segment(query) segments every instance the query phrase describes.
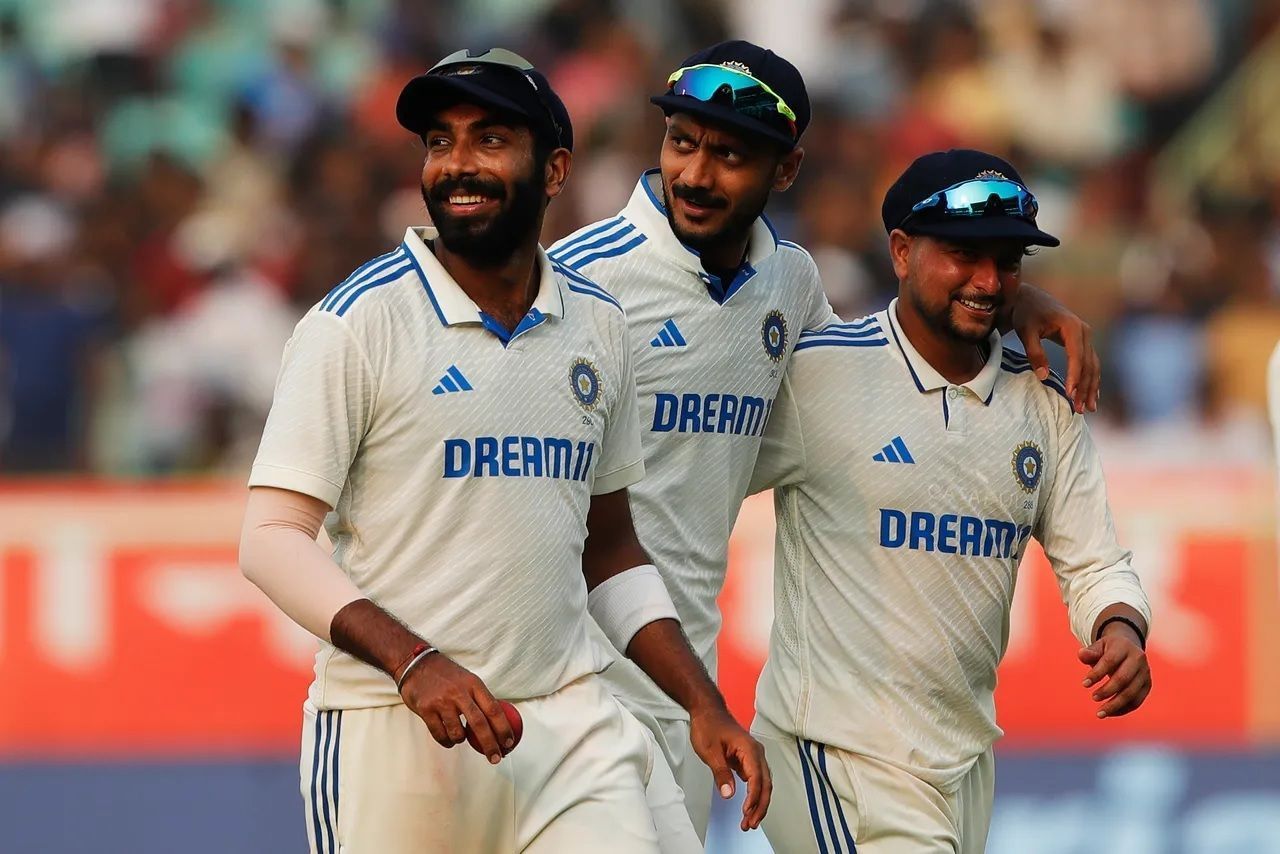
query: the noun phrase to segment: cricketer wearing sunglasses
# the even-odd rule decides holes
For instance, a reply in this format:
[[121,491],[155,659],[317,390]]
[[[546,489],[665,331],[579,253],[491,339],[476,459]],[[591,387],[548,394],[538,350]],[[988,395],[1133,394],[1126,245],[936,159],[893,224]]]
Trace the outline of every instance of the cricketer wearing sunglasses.
[[[426,144],[421,186],[433,227],[408,229],[401,244],[354,272],[301,319],[286,350],[271,412],[252,472],[241,550],[243,571],[286,613],[322,640],[304,713],[301,777],[312,853],[415,854],[422,852],[627,852],[654,854],[660,850],[644,787],[652,771],[669,773],[646,730],[617,702],[598,675],[621,648],[690,712],[694,749],[728,781],[731,766],[748,782],[746,821],[757,825],[768,805],[769,780],[761,746],[736,722],[680,631],[673,603],[634,535],[626,492],[643,474],[630,348],[621,306],[598,286],[554,267],[536,243],[546,208],[569,178],[573,141],[569,116],[543,76],[508,50],[460,51],[406,84],[397,103],[397,119]],[[335,546],[331,554],[315,542],[322,523]],[[588,626],[599,626],[613,647],[592,641]]]
[[1144,650],[1150,617],[1146,596],[1114,532],[1099,461],[1083,416],[1076,414],[1057,375],[1038,381],[1024,355],[1003,348],[993,309],[1016,296],[1026,247],[1059,245],[1036,225],[1037,204],[1013,166],[991,154],[955,149],[918,158],[887,192],[881,211],[900,291],[886,310],[859,320],[802,333],[772,413],[750,489],[774,488],[777,531],[774,622],[768,658],[757,689],[755,733],[765,743],[776,786],[764,829],[778,854],[857,851],[861,854],[979,854],[984,850],[993,799],[996,670],[1008,642],[1011,601],[1019,562],[1031,537],[1040,543],[1055,573],[1080,650],[1083,683],[1104,719],[1126,714],[1142,704],[1152,685]]
[[[763,212],[771,193],[791,187],[804,157],[798,143],[811,115],[802,75],[789,62],[756,45],[734,40],[691,55],[669,78],[667,91],[651,100],[667,115],[659,168],[643,174],[628,204],[616,217],[585,227],[552,247],[550,257],[572,274],[583,274],[608,289],[626,308],[637,378],[646,478],[629,491],[637,532],[670,591],[687,637],[711,674],[716,673],[716,639],[722,622],[716,601],[725,577],[729,537],[747,489],[765,425],[800,332],[834,322],[812,259],[799,245],[780,238]],[[678,824],[663,817],[686,809],[703,835],[715,789],[703,765],[689,755],[687,716],[630,663],[621,660],[604,674],[622,700],[656,734],[684,792],[648,790],[659,829]],[[1084,325],[1043,294],[1033,291],[1018,299],[1017,328],[1029,352],[1043,363],[1039,335],[1062,339],[1072,364],[1068,385],[1081,407],[1095,398],[1097,367]],[[663,837],[668,850],[679,850],[675,842]],[[998,305],[1002,317],[1012,306]]]

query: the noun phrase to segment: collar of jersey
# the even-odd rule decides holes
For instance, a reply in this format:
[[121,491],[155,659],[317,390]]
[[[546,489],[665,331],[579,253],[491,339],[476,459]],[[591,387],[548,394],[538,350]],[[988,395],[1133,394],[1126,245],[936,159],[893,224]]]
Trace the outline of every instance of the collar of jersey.
[[[483,313],[443,267],[425,242],[438,237],[438,232],[432,227],[410,227],[406,232],[403,244],[413,260],[425,291],[442,325],[476,324],[486,326]],[[558,280],[544,251],[539,246],[538,259],[540,281],[538,293],[522,327],[531,319],[542,315],[560,318],[564,316],[563,297]]]
[[[887,309],[882,313],[890,329],[892,337],[903,357],[908,370],[918,390],[923,393],[945,388],[952,384],[921,356],[908,339],[898,322],[896,315],[899,300],[894,298]],[[988,340],[989,354],[986,363],[975,377],[962,385],[972,391],[985,404],[989,404],[992,398],[996,381],[1001,371],[1002,343],[999,331],[993,330]]]
[[[662,200],[661,170],[654,168],[643,173],[623,213],[652,243],[664,255],[684,269],[701,277],[705,274],[698,251],[682,243],[671,229]],[[746,266],[758,269],[761,263],[778,251],[779,239],[776,230],[763,214],[754,222],[748,244]]]

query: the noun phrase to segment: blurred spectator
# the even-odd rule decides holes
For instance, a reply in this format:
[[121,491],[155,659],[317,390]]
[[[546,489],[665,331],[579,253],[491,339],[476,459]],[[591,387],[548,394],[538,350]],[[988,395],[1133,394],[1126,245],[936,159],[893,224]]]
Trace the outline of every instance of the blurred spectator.
[[887,180],[922,151],[957,145],[1019,151],[1040,190],[1043,223],[1065,239],[1061,248],[1027,260],[1026,277],[1060,296],[1094,325],[1108,372],[1103,416],[1153,434],[1234,436],[1232,424],[1261,423],[1263,357],[1280,335],[1276,304],[1280,278],[1280,176],[1272,142],[1280,133],[1273,85],[1251,69],[1280,67],[1279,15],[1258,5],[1193,0],[983,0],[806,0],[768,7],[746,0],[437,0],[287,0],[266,5],[243,0],[25,0],[0,5],[0,212],[6,249],[0,249],[1,465],[39,470],[102,470],[117,473],[219,469],[244,460],[292,322],[362,262],[394,245],[407,225],[426,221],[416,177],[424,149],[394,121],[394,103],[404,80],[461,46],[492,43],[519,49],[548,71],[576,117],[575,175],[544,223],[547,242],[620,207],[641,171],[655,164],[662,134],[661,114],[647,103],[676,63],[695,48],[729,36],[753,38],[804,68],[815,107],[799,182],[769,205],[777,228],[812,251],[836,309],[847,318],[883,307],[896,282],[882,264],[878,203]]
[[84,466],[86,425],[94,391],[92,349],[102,338],[107,308],[95,293],[82,291],[70,277],[70,253],[76,244],[76,226],[67,213],[51,202],[38,197],[24,197],[9,204],[0,215],[0,470],[13,472],[70,471]]

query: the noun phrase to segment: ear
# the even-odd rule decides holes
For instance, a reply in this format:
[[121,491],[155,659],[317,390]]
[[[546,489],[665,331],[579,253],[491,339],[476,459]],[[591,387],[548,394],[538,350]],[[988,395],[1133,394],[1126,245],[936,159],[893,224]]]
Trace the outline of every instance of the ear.
[[551,199],[559,195],[563,190],[571,171],[573,155],[568,149],[558,148],[551,153],[546,162],[544,170],[547,198]]
[[784,155],[777,164],[772,185],[772,190],[778,192],[786,191],[795,181],[804,157],[804,149],[797,147]]
[[890,254],[896,276],[900,281],[907,278],[910,265],[910,259],[914,238],[900,229],[895,229],[889,234]]

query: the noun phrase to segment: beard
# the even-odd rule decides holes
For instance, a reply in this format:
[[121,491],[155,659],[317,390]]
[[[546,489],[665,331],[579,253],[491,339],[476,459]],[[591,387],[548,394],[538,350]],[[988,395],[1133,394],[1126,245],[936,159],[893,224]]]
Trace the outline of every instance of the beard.
[[669,191],[664,181],[662,185],[664,210],[672,231],[683,244],[700,252],[714,246],[739,240],[748,234],[753,224],[763,213],[770,195],[770,189],[766,187],[758,197],[746,199],[730,211],[723,225],[712,233],[692,233],[683,229],[676,220],[670,200],[671,196],[714,209],[730,208],[728,200],[705,191],[680,184],[673,184]]
[[[499,180],[474,177],[441,180],[431,188],[422,187],[422,196],[432,223],[438,233],[438,238],[447,249],[476,267],[491,268],[502,266],[539,226],[544,189],[539,180],[541,169],[531,169],[529,174],[517,179],[513,184],[509,198],[505,187]],[[499,204],[497,212],[487,219],[455,216],[448,212],[448,197],[456,193],[479,195],[496,200]]]
[[955,318],[956,304],[949,296],[940,306],[927,303],[916,287],[907,289],[912,303],[916,311],[929,327],[941,334],[963,343],[980,345],[986,342],[995,326],[996,319],[1004,300],[996,298],[995,309],[989,323],[982,326],[961,323]]

